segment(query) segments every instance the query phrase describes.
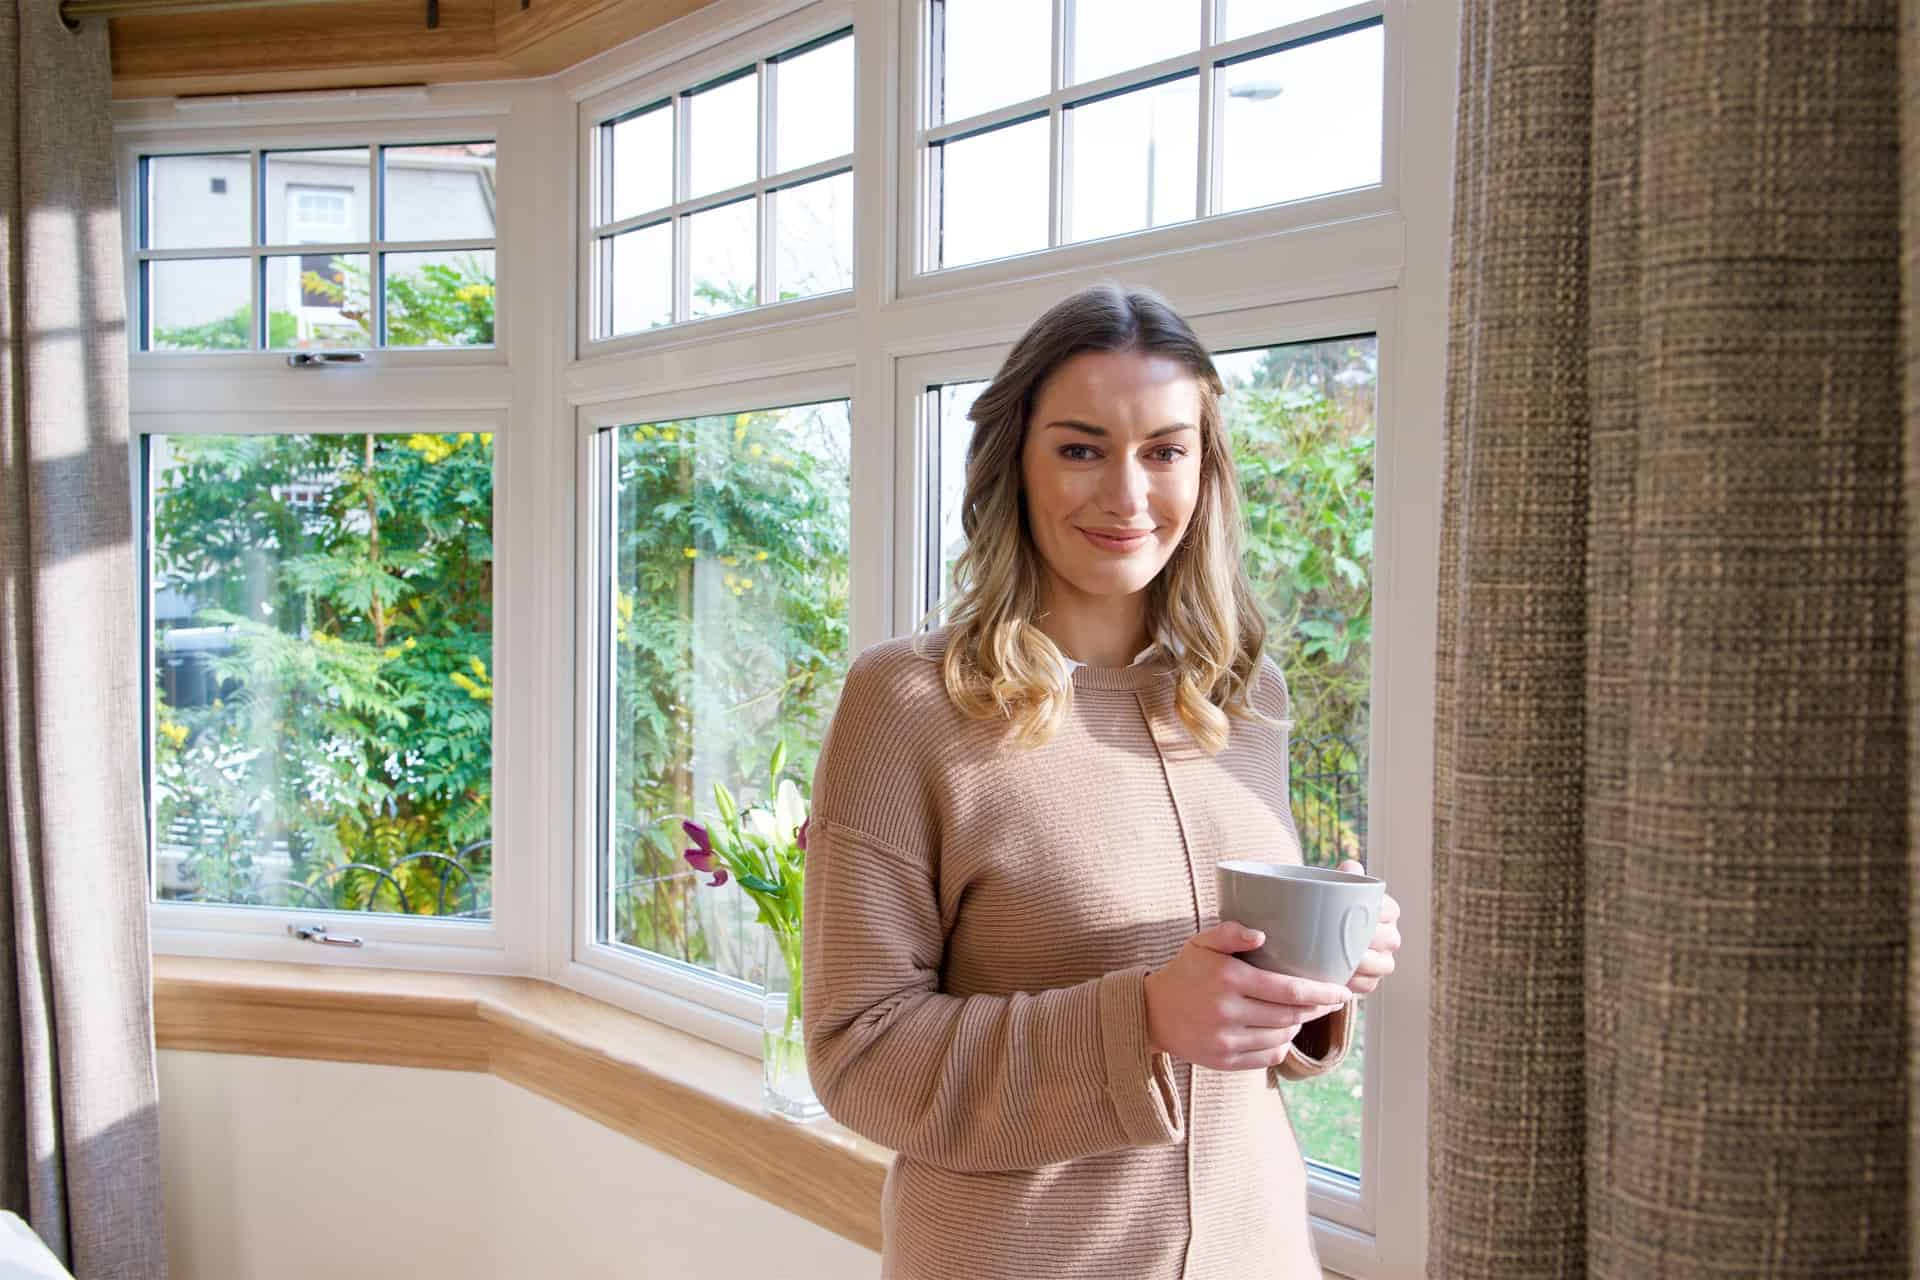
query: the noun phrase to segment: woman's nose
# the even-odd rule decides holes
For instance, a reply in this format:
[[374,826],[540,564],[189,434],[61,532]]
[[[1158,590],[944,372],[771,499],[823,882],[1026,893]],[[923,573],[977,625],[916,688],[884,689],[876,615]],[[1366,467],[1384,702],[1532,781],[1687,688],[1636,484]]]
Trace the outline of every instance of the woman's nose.
[[1102,470],[1100,500],[1104,509],[1117,513],[1130,513],[1146,508],[1149,489],[1149,477],[1146,469],[1136,458],[1124,453],[1117,456]]

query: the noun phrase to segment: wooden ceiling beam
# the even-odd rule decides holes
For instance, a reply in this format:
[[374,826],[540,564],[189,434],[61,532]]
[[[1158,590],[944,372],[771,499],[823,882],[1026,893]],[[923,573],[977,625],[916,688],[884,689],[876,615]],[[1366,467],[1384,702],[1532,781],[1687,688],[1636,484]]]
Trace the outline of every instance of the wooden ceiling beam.
[[115,99],[364,87],[400,83],[438,83],[548,75],[698,9],[706,0],[529,0],[525,9],[519,0],[437,0],[437,25],[427,26],[427,0],[367,0],[363,4],[256,9],[112,19],[109,26],[113,74],[112,91]]

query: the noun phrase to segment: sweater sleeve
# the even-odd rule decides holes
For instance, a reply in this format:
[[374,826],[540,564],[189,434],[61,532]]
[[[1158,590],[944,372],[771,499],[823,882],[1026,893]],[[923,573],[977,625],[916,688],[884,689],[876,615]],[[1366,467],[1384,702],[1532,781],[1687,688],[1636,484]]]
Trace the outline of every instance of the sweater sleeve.
[[1147,1048],[1144,967],[1116,971],[1071,987],[1028,993],[958,997],[939,991],[945,937],[930,868],[921,860],[816,812],[810,825],[803,914],[803,1021],[810,1079],[830,1115],[849,1128],[896,1151],[950,1169],[979,1172],[1031,1169],[1131,1147],[1170,1143],[1183,1137],[1183,1117],[1170,1059]]
[[1339,1010],[1303,1025],[1282,1063],[1268,1069],[1268,1085],[1277,1088],[1281,1080],[1299,1081],[1326,1073],[1341,1063],[1351,1048],[1357,1017],[1356,1002],[1350,998]]

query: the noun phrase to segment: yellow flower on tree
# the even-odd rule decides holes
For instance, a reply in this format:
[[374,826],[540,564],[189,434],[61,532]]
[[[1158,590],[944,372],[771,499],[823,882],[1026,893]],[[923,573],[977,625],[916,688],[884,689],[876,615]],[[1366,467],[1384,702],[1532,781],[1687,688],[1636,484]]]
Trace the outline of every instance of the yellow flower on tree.
[[423,456],[430,463],[437,463],[454,453],[454,446],[448,443],[442,437],[424,433],[416,433],[409,436],[406,446]]

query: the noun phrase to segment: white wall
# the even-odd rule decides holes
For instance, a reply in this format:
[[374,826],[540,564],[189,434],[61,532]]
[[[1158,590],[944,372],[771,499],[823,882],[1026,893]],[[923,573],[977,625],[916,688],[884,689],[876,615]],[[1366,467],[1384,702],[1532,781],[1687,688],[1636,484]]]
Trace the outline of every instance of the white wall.
[[420,1280],[579,1276],[685,1280],[745,1276],[768,1280],[859,1280],[879,1276],[878,1255],[529,1091],[486,1074],[167,1050],[159,1055],[163,1189],[170,1269],[175,1280],[336,1280],[342,1275]]

